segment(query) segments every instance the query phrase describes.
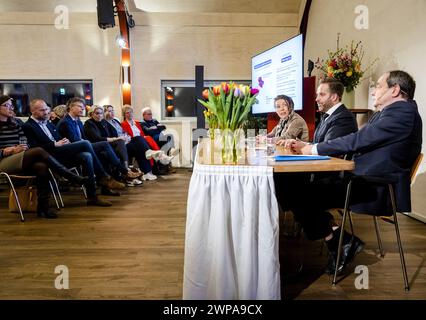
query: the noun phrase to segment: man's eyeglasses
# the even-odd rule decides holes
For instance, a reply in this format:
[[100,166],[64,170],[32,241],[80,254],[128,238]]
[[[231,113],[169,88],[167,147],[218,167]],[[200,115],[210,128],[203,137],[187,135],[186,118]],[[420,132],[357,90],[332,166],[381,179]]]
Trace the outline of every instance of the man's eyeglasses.
[[98,115],[102,115],[104,113],[102,112],[94,112],[94,114]]

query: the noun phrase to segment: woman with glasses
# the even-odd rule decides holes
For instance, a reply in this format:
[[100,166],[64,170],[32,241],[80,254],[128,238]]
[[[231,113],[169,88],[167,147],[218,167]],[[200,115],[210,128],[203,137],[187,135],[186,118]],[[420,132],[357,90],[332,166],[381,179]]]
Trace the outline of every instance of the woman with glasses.
[[275,109],[277,114],[280,118],[278,125],[266,136],[272,138],[276,138],[276,143],[280,140],[291,139],[295,139],[300,140],[305,142],[309,141],[309,133],[307,125],[304,119],[298,114],[294,110],[294,104],[293,100],[289,97],[285,95],[279,95],[274,99],[275,103]]
[[46,219],[57,218],[57,214],[54,210],[49,208],[50,191],[49,188],[49,168],[65,178],[72,183],[80,186],[86,182],[88,178],[75,175],[51,156],[43,149],[38,147],[29,149],[26,140],[20,121],[14,117],[12,99],[8,96],[0,96],[0,172],[4,172],[8,174],[16,174],[35,175],[37,187],[37,215]]

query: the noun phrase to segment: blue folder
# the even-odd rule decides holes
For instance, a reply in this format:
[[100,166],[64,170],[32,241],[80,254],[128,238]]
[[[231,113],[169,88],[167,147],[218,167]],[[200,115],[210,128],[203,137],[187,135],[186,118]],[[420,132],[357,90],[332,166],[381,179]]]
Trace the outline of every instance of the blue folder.
[[319,160],[327,160],[331,158],[329,156],[325,156],[305,155],[281,155],[279,156],[275,156],[275,161],[300,161]]

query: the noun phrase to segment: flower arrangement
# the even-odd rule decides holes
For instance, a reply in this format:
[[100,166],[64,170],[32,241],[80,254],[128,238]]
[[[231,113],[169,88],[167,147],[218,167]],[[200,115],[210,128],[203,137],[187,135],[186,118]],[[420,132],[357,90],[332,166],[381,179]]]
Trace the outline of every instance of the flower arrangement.
[[[221,151],[222,163],[237,164],[238,160],[242,158],[244,147],[244,133],[243,126],[247,121],[251,106],[256,102],[256,97],[260,90],[232,82],[228,83],[224,82],[219,85],[212,88],[205,89],[202,94],[204,99],[197,99],[206,109],[204,111],[205,119],[209,125],[209,129],[211,142],[211,150]],[[215,134],[216,129],[220,129],[218,135]]]
[[259,91],[259,90],[248,86],[231,82],[229,83],[224,82],[219,85],[212,88],[206,89],[202,93],[204,100],[198,98],[198,100],[206,109],[204,112],[205,118],[211,130],[218,129],[224,130],[227,129],[233,131],[242,127],[248,116],[251,107],[256,101],[256,97]]
[[322,60],[318,59],[315,65],[317,69],[322,70],[325,76],[336,79],[342,82],[347,92],[352,92],[359,83],[366,72],[376,63],[378,59],[375,59],[366,69],[362,70],[362,62],[365,53],[361,41],[360,41],[355,44],[353,40],[350,45],[346,45],[345,48],[339,48],[339,38],[340,34],[338,34],[337,43],[337,50],[334,52],[328,50],[328,58]]

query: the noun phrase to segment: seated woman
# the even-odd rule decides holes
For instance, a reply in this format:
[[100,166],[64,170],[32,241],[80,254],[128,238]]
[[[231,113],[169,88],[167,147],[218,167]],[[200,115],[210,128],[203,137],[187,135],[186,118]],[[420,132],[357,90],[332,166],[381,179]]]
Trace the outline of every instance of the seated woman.
[[115,114],[114,107],[110,105],[105,105],[104,108],[105,120],[113,126],[118,136],[124,136],[126,140],[126,145],[129,158],[130,157],[134,157],[137,162],[139,167],[144,173],[143,180],[154,180],[158,178],[152,173],[153,158],[158,158],[162,151],[153,151],[144,137],[138,136],[132,137],[125,132],[122,127],[120,121],[115,118]]
[[[124,166],[129,170],[128,151],[126,145],[127,141],[125,135],[119,135],[113,126],[109,122],[104,119],[104,112],[103,107],[95,105],[90,108],[88,114],[90,118],[84,123],[84,132],[88,140],[93,143],[101,141],[105,141],[109,143]],[[142,181],[136,178],[135,179],[126,181],[128,186],[133,186],[142,184]],[[148,160],[145,159],[146,163],[145,168],[149,168],[147,172],[150,172],[150,166]],[[139,170],[141,176],[143,175]]]
[[35,175],[37,187],[37,216],[50,219],[58,217],[54,210],[49,208],[50,191],[49,186],[49,168],[73,183],[80,186],[87,182],[88,177],[82,177],[74,174],[66,168],[54,158],[48,154],[45,150],[40,147],[29,149],[26,143],[22,142],[26,139],[20,122],[14,118],[12,99],[8,96],[0,96],[0,171],[9,174],[14,174]]
[[272,138],[276,138],[276,144],[279,140],[292,139],[297,139],[305,142],[309,142],[309,133],[307,125],[304,119],[294,111],[294,104],[293,100],[289,97],[285,95],[279,95],[274,99],[276,112],[280,118],[278,125],[266,136]]
[[152,111],[150,107],[146,107],[142,109],[142,114],[143,118],[140,123],[144,132],[148,135],[152,137],[155,141],[161,148],[163,150],[167,153],[172,156],[177,155],[178,151],[175,147],[173,135],[164,133],[166,126],[162,124],[157,120],[152,118]]
[[50,117],[50,121],[56,126],[59,122],[66,114],[67,113],[66,109],[66,105],[57,105],[51,112]]
[[163,165],[167,165],[170,163],[174,156],[167,156],[162,150],[161,152],[158,145],[151,136],[147,136],[144,132],[139,122],[134,120],[133,115],[133,109],[131,106],[125,105],[122,110],[123,114],[124,120],[121,124],[123,129],[133,140],[137,137],[143,137],[149,145],[150,149],[158,151],[158,152],[153,151],[147,155],[147,158],[151,157],[155,160],[159,160]]

